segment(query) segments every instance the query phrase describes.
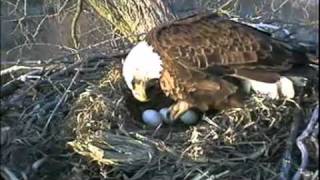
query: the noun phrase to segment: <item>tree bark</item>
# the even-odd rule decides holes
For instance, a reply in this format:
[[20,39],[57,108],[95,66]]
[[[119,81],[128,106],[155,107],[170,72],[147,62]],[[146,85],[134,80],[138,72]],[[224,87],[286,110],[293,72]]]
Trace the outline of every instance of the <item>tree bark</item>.
[[87,0],[86,2],[93,7],[100,16],[108,22],[113,25],[116,32],[126,37],[129,41],[133,43],[139,40],[139,35],[147,32],[156,26],[164,22],[166,22],[174,18],[173,14],[164,1],[160,0]]

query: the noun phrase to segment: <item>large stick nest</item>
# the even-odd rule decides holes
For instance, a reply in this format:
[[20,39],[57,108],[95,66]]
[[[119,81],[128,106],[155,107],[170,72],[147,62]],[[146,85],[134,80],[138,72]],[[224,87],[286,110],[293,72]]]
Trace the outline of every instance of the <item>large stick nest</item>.
[[[301,153],[296,145],[296,138],[307,126],[311,113],[318,103],[318,96],[303,96],[302,100],[271,100],[255,95],[248,99],[244,108],[238,109],[230,109],[220,112],[209,112],[203,115],[200,122],[190,127],[181,123],[162,126],[157,132],[143,123],[140,117],[144,109],[151,108],[158,109],[173,103],[163,95],[150,103],[140,103],[133,99],[123,80],[121,73],[122,61],[131,46],[130,39],[105,32],[102,24],[98,29],[104,35],[101,37],[91,33],[87,38],[89,46],[82,44],[78,50],[62,46],[57,47],[69,53],[51,55],[51,45],[40,51],[49,51],[50,59],[31,62],[17,62],[17,65],[30,65],[29,69],[25,69],[1,74],[1,99],[1,175],[8,179],[89,179],[94,178],[117,179],[258,179],[278,179],[285,170],[291,169],[290,175],[299,169]],[[312,136],[304,140],[309,154],[309,161],[303,175],[305,178],[316,179],[318,172],[318,142],[316,136],[318,132],[314,132]],[[92,23],[81,25],[89,30],[96,28],[99,23],[88,20]],[[276,21],[274,25],[282,25],[292,31],[294,25]],[[308,26],[301,26],[297,34],[309,34]],[[228,10],[235,3],[227,3],[224,9]],[[23,57],[28,55],[27,47],[23,51]],[[127,27],[122,27],[131,30],[136,26]],[[7,54],[13,54],[18,47]],[[126,11],[123,16],[131,16]],[[292,168],[285,166],[289,162]],[[292,158],[287,162],[289,154]],[[259,18],[256,23],[264,20]]]
[[[255,177],[274,178],[278,176],[282,158],[289,141],[291,126],[297,118],[301,118],[301,113],[307,114],[311,111],[316,101],[304,102],[302,113],[299,106],[295,101],[288,100],[274,101],[257,96],[248,99],[245,108],[239,109],[230,109],[222,112],[205,114],[196,126],[187,126],[180,124],[162,127],[155,135],[155,130],[144,125],[140,117],[143,109],[160,106],[157,104],[135,104],[121,77],[121,64],[115,64],[106,74],[105,78],[82,94],[69,114],[70,121],[76,136],[75,140],[68,143],[78,153],[101,164],[119,167],[121,171],[127,172],[137,178],[163,177],[166,172],[174,177],[197,177],[197,176],[226,178],[226,179],[243,177],[244,178]],[[310,168],[316,168],[316,164],[312,164]],[[300,161],[293,161],[297,166]]]

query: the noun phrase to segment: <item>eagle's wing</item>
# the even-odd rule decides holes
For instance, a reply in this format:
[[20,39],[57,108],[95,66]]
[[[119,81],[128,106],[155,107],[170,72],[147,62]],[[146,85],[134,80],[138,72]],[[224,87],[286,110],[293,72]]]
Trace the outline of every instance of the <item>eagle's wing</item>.
[[[177,64],[191,71],[201,71],[218,75],[228,73],[234,73],[245,76],[249,76],[254,79],[260,80],[259,72],[275,72],[290,69],[292,64],[307,64],[307,58],[303,52],[292,51],[288,45],[272,38],[268,34],[243,24],[238,23],[216,15],[211,13],[211,15],[197,16],[180,20],[154,29],[149,33],[148,40],[159,54],[164,57],[165,64]],[[274,81],[274,78],[267,75],[261,79],[263,81]],[[253,72],[252,76],[249,71]]]
[[237,87],[223,80],[220,76],[233,76],[252,79],[265,82],[276,82],[280,77],[277,72],[287,70],[294,64],[305,64],[307,60],[306,56],[302,53],[290,50],[290,47],[286,44],[271,38],[268,34],[255,29],[246,25],[238,23],[216,15],[211,13],[211,15],[197,16],[180,20],[155,28],[148,34],[147,39],[148,43],[152,45],[163,61],[164,71],[162,78],[163,83],[162,88],[177,101],[192,96],[192,92],[198,94],[193,96],[193,101],[200,101],[194,99],[205,98],[209,99],[213,95],[223,97],[227,97],[236,91]]

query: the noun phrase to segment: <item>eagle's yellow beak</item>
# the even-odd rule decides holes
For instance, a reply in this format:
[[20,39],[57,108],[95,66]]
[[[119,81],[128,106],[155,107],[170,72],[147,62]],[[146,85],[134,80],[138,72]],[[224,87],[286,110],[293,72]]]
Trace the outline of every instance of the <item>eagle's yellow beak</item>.
[[138,100],[142,102],[146,102],[150,100],[146,93],[146,82],[144,81],[139,81],[134,84],[132,92],[134,97]]

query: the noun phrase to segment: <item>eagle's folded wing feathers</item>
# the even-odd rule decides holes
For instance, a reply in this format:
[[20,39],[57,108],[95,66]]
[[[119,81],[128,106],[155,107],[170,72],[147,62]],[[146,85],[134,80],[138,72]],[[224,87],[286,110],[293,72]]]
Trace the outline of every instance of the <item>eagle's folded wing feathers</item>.
[[[290,51],[288,45],[271,38],[268,34],[264,33],[253,28],[215,15],[209,15],[185,19],[156,28],[151,32],[148,38],[153,40],[151,42],[156,51],[166,57],[164,60],[171,67],[175,64],[185,68],[189,71],[203,71],[210,73],[209,69],[213,66],[228,66],[229,70],[224,73],[227,74],[238,73],[239,77],[248,75],[251,78],[255,78],[254,74],[260,72],[262,74],[268,71],[275,72],[285,70],[290,68],[291,64],[301,62],[302,65],[306,58],[304,54],[298,52]],[[255,79],[269,82],[273,82],[275,78],[269,75],[275,74],[270,73],[266,77]],[[234,71],[237,69],[246,69],[246,73],[241,74],[242,71]],[[249,72],[253,70],[251,76]],[[293,63],[289,61],[298,61]],[[267,79],[270,76],[271,80]]]
[[203,16],[196,16],[192,18],[188,18],[155,28],[148,34],[147,41],[161,57],[163,63],[164,71],[160,80],[163,91],[176,100],[189,98],[191,104],[197,103],[210,104],[209,100],[216,102],[215,106],[227,106],[223,102],[227,103],[228,99],[238,90],[237,86],[221,78],[225,76],[233,76],[239,78],[246,78],[264,82],[274,83],[280,79],[279,72],[287,70],[291,68],[293,64],[305,64],[307,59],[303,53],[293,51],[285,44],[274,39],[267,34],[250,27],[227,19],[216,15],[207,15]]

